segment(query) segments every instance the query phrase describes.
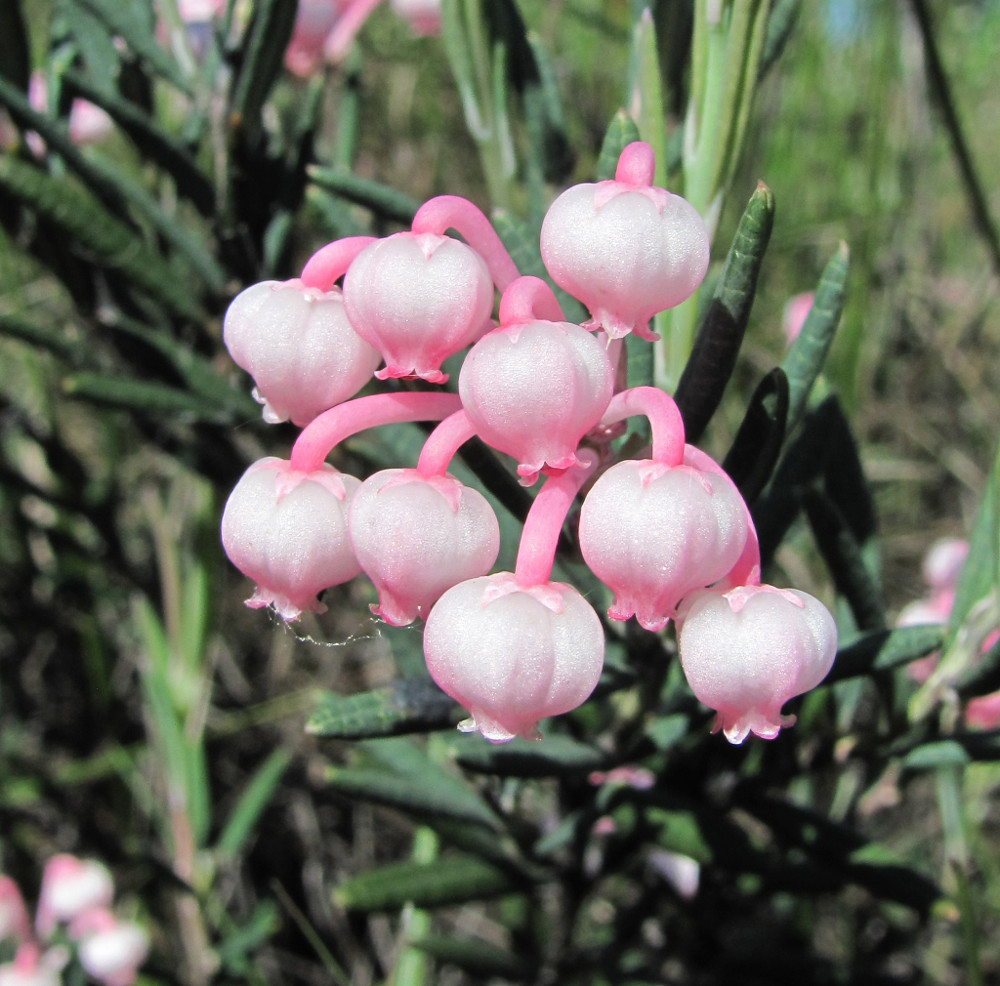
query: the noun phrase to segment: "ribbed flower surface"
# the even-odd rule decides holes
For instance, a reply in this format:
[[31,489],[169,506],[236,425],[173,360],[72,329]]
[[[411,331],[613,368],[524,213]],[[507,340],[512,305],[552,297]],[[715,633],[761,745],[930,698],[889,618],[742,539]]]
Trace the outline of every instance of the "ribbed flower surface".
[[256,385],[254,397],[264,405],[264,419],[271,423],[289,420],[302,427],[321,412],[354,396],[370,379],[380,361],[379,352],[359,337],[347,317],[339,288],[326,293],[294,281],[265,281],[251,286],[238,295],[227,310],[223,326],[224,341],[234,361],[252,376]]
[[652,338],[647,323],[655,313],[680,304],[699,286],[709,263],[709,239],[707,230],[696,209],[681,197],[654,187],[639,187],[619,181],[578,184],[563,192],[549,208],[542,225],[540,247],[545,266],[555,282],[587,306],[596,325],[616,339],[633,331],[642,338]]
[[287,461],[269,456],[253,464],[244,474],[228,499],[222,519],[222,542],[231,562],[258,585],[247,605],[253,608],[272,606],[285,620],[296,620],[302,611],[323,612],[326,607],[315,597],[326,588],[348,581],[361,572],[348,537],[347,518],[350,497],[361,483],[355,478],[341,473],[327,465],[311,473],[295,472]]
[[350,265],[344,281],[345,302],[351,323],[360,335],[382,353],[386,366],[376,374],[380,379],[415,376],[436,384],[448,379],[440,368],[443,360],[474,342],[489,328],[494,296],[493,284],[484,261],[470,246],[452,238],[430,233],[401,232],[378,241],[361,252]]
[[613,394],[612,369],[604,348],[593,335],[573,323],[534,320],[494,330],[479,340],[466,356],[459,378],[459,393],[465,409],[483,441],[518,460],[518,472],[524,482],[533,482],[542,468],[565,469],[577,463],[576,451],[582,437],[598,423]]
[[505,742],[517,736],[536,737],[539,719],[569,711],[586,701],[600,677],[604,654],[604,636],[598,616],[576,589],[558,582],[523,589],[508,572],[466,581],[447,591],[432,609],[424,631],[424,654],[431,677],[447,693],[470,711],[472,720],[465,728],[477,730],[491,742]]
[[784,702],[817,686],[829,672],[836,654],[837,632],[832,616],[820,602],[805,592],[763,585],[740,587],[722,595],[708,590],[695,594],[682,610],[678,640],[680,658],[687,681],[699,701],[717,711],[715,729],[721,729],[731,743],[741,743],[750,732],[767,739],[775,738],[781,727],[794,723],[794,716],[782,716],[780,710]]
[[372,610],[390,624],[400,626],[425,616],[443,592],[462,581],[487,574],[499,553],[499,527],[495,514],[483,496],[450,476],[422,477],[414,469],[390,469],[374,474],[362,484],[353,497],[349,517],[350,538],[359,564],[379,592],[379,604]]
[[746,509],[736,488],[723,476],[705,473],[686,464],[672,467],[647,460],[626,460],[612,467],[598,479],[585,500],[581,512],[579,533],[581,550],[588,566],[616,595],[609,613],[612,619],[625,620],[634,614],[645,629],[658,631],[672,617],[679,602],[693,590],[704,588],[725,576],[739,558],[747,537]]

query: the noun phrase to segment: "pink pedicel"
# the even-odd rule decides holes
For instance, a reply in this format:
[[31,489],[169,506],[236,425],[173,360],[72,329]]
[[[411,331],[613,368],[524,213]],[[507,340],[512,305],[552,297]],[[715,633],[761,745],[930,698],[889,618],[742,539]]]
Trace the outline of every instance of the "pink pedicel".
[[290,462],[270,456],[251,465],[230,495],[222,518],[222,540],[225,551],[234,565],[257,584],[254,594],[245,603],[252,608],[271,606],[286,622],[296,620],[303,611],[324,612],[326,607],[315,597],[326,588],[346,582],[361,572],[351,546],[346,522],[351,498],[361,481],[324,464],[309,472],[296,470]]
[[679,305],[697,289],[707,271],[710,244],[707,229],[696,209],[684,199],[652,185],[653,155],[648,145],[638,142],[628,145],[621,154],[615,180],[575,185],[561,194],[547,211],[541,230],[541,252],[546,268],[555,282],[587,306],[593,319],[588,327],[601,328],[613,340],[632,332],[644,339],[657,339],[647,326],[654,313]]
[[837,646],[837,630],[831,614],[817,599],[801,591],[762,585],[740,587],[721,594],[710,589],[696,593],[686,601],[679,616],[678,648],[686,680],[699,701],[718,712],[713,730],[721,730],[731,743],[740,744],[750,732],[768,740],[774,738],[782,727],[793,725],[795,717],[780,714],[784,702],[815,687],[824,679],[833,664]]
[[690,592],[707,587],[727,575],[742,555],[748,534],[746,506],[731,482],[686,463],[672,466],[650,460],[626,460],[611,467],[594,484],[581,509],[579,535],[581,551],[590,570],[616,594],[608,615],[614,620],[626,620],[634,614],[641,626],[650,631],[660,631],[674,615],[678,605]]
[[488,573],[499,553],[499,527],[495,514],[483,496],[448,474],[424,476],[416,469],[391,469],[374,474],[362,484],[353,497],[349,517],[350,539],[359,564],[379,592],[379,604],[371,609],[391,625],[402,626],[427,615],[433,605],[446,590],[459,583]]
[[512,283],[501,302],[501,327],[485,335],[467,354],[459,376],[459,393],[464,407],[483,441],[518,460],[517,472],[525,486],[534,482],[540,472],[564,470],[578,464],[577,450],[582,437],[598,424],[612,396],[613,371],[605,350],[593,335],[573,323],[528,317],[521,307],[507,304],[509,292],[517,293],[543,283],[536,278],[522,277]]
[[82,860],[68,854],[60,854],[49,859],[44,868],[36,916],[36,930],[41,937],[48,937],[59,923],[68,923],[87,910],[110,906],[114,891],[111,873],[105,865],[95,860]]
[[149,941],[147,933],[135,923],[117,919],[107,908],[85,912],[69,926],[69,937],[78,942],[78,953],[81,965],[90,976],[106,986],[131,986],[137,980],[138,968],[148,955]]
[[493,283],[485,263],[475,250],[458,240],[439,234],[403,232],[381,239],[361,252],[348,269],[344,283],[344,299],[349,319],[360,336],[382,353],[386,367],[375,374],[379,379],[416,377],[432,383],[444,383],[449,376],[441,371],[441,362],[475,341],[492,326],[490,319],[494,297]]
[[230,305],[223,323],[223,339],[234,361],[255,379],[254,397],[263,405],[263,417],[269,424],[289,420],[302,427],[320,413],[354,396],[371,378],[381,359],[379,352],[360,337],[349,322],[340,289],[332,286],[326,291],[295,279],[283,282],[265,280],[242,291]]
[[0,942],[13,941],[19,943],[28,941],[31,936],[31,928],[29,916],[23,897],[17,884],[9,877],[0,874]]
[[440,688],[470,711],[471,717],[460,728],[467,732],[476,730],[493,743],[507,742],[517,736],[538,739],[537,724],[542,718],[567,712],[585,702],[597,684],[603,665],[605,641],[597,613],[575,588],[556,581],[533,587],[521,586],[512,573],[500,573],[463,582],[447,591],[432,608],[424,632],[424,652],[428,670]]

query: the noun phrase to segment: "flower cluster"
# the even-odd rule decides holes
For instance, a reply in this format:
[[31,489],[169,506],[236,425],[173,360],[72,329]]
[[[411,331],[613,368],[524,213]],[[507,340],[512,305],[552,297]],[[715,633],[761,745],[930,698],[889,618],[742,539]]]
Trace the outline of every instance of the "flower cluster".
[[[550,578],[558,537],[576,496],[589,485],[580,510],[578,541],[587,566],[615,595],[607,616],[655,631],[675,622],[682,666],[696,697],[717,712],[716,727],[737,744],[751,732],[770,739],[794,719],[779,712],[785,701],[817,685],[829,670],[836,648],[836,627],[823,605],[803,592],[760,584],[759,548],[749,511],[734,483],[708,455],[685,442],[683,421],[672,397],[654,387],[626,387],[623,337],[654,339],[649,320],[693,294],[710,261],[708,233],[696,210],[682,198],[653,185],[653,154],[638,141],[624,148],[613,180],[571,187],[553,202],[541,227],[541,256],[553,281],[588,307],[592,318],[582,326],[568,321],[545,281],[520,274],[484,215],[464,199],[441,195],[420,207],[410,230],[379,239],[356,237],[330,243],[311,257],[297,280],[256,284],[235,298],[224,319],[224,339],[235,362],[250,373],[267,421],[289,420],[303,428],[288,459],[266,458],[250,466],[226,503],[221,536],[231,561],[258,584],[248,606],[271,606],[288,621],[305,610],[322,611],[317,594],[364,572],[379,592],[374,612],[393,626],[424,619],[424,653],[431,678],[472,713],[463,726],[497,742],[536,734],[539,718],[572,710],[588,698],[602,672],[605,640],[600,617],[576,588]],[[513,459],[523,486],[546,477],[525,520],[514,572],[490,572],[499,551],[498,522],[485,498],[446,472],[459,446],[474,437]],[[324,463],[333,446],[362,428],[406,421],[439,421],[414,466],[385,470],[361,481]],[[448,380],[442,361],[465,350],[456,390],[400,390],[353,398],[374,372],[379,380],[414,379],[439,387]],[[637,414],[649,418],[653,444],[644,458],[620,459],[614,445],[622,421]],[[495,288],[500,294],[497,326],[492,321]]]
[[13,956],[0,964],[0,986],[56,986],[63,981],[64,972],[74,957],[89,976],[105,986],[128,986],[135,982],[139,965],[144,961],[148,948],[147,933],[136,924],[117,918],[110,909],[114,892],[111,874],[102,863],[63,854],[53,857],[46,863],[33,927],[21,890],[11,878],[0,874],[0,950]]

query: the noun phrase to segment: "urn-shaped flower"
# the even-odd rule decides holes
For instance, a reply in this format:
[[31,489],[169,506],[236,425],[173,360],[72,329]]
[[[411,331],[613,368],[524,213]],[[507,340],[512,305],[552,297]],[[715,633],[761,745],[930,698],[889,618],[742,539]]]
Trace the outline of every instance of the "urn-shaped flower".
[[293,280],[284,282],[266,281],[250,286],[236,297],[227,311],[223,326],[224,341],[234,361],[252,376],[256,385],[253,396],[264,405],[263,416],[270,424],[290,419],[302,427],[323,411],[350,398],[368,382],[380,361],[380,353],[361,338],[349,323],[339,288],[324,292]]
[[539,719],[567,712],[583,703],[596,685],[603,666],[604,638],[598,615],[577,590],[565,584],[550,582],[540,586],[524,587],[509,572],[466,581],[446,591],[429,613],[424,634],[424,652],[428,670],[441,689],[469,709],[472,717],[466,728],[476,729],[491,742],[506,742],[517,736],[536,738]]
[[231,562],[258,585],[247,605],[254,609],[270,605],[286,620],[295,620],[303,611],[322,612],[326,609],[316,597],[319,592],[355,577],[361,571],[350,545],[347,522],[350,497],[361,483],[356,478],[341,473],[325,464],[313,472],[296,472],[286,460],[269,457],[250,465],[228,499],[222,521],[222,542]]
[[577,464],[576,450],[582,437],[598,423],[611,398],[613,387],[613,372],[604,347],[589,332],[571,323],[532,319],[495,329],[479,340],[466,356],[459,377],[459,392],[464,408],[483,442],[516,458],[522,482],[530,485],[542,469],[562,470]]
[[738,587],[722,594],[708,590],[694,594],[681,610],[678,643],[681,664],[690,687],[700,702],[717,711],[715,729],[721,729],[731,743],[741,743],[750,732],[767,739],[775,738],[781,727],[794,724],[794,716],[780,715],[784,702],[817,686],[828,673],[835,658],[837,643],[836,625],[828,610],[816,599],[803,591],[759,585]]
[[352,262],[344,279],[344,296],[348,315],[356,331],[382,354],[386,366],[375,375],[381,379],[415,376],[436,384],[448,380],[440,368],[442,361],[479,338],[489,328],[494,296],[493,284],[484,261],[471,247],[451,237],[428,233],[400,232],[367,246]]
[[734,485],[724,475],[706,472],[687,464],[672,466],[648,460],[627,460],[614,465],[597,480],[581,508],[579,533],[581,550],[588,567],[616,593],[609,614],[612,619],[625,620],[634,614],[646,630],[661,630],[685,596],[724,577],[738,560],[748,537],[747,509]]
[[[574,185],[554,200],[543,221],[540,244],[543,261],[554,281],[588,307],[595,327],[602,328],[610,338],[619,338],[633,331],[642,338],[657,338],[649,332],[648,321],[655,313],[682,303],[698,286],[706,273],[709,259],[709,235],[697,210],[683,198],[651,185],[652,157],[647,145],[637,143],[624,149],[615,180]],[[638,165],[628,156],[641,158]]]
[[390,624],[400,626],[426,615],[444,591],[463,581],[487,574],[495,561],[499,550],[499,526],[492,508],[477,490],[465,486],[452,476],[422,476],[414,469],[391,469],[378,472],[363,482],[353,497],[349,517],[350,538],[358,562],[379,591],[379,604],[372,610]]

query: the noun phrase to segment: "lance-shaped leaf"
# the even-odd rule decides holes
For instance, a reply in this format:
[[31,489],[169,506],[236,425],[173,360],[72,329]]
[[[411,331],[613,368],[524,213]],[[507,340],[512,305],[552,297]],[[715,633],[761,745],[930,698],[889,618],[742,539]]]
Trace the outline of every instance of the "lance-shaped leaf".
[[814,487],[807,490],[804,497],[804,506],[816,542],[833,578],[837,590],[848,602],[858,627],[862,630],[882,629],[885,625],[885,611],[878,586],[870,576],[861,548],[845,518],[832,499],[820,489]]
[[789,415],[789,430],[798,422],[805,410],[809,395],[825,361],[843,310],[849,266],[849,252],[846,244],[842,243],[825,268],[815,291],[813,304],[798,336],[789,349],[782,366],[788,376],[790,388]]
[[419,202],[406,194],[372,179],[364,178],[347,171],[311,165],[307,170],[309,178],[318,186],[354,203],[369,209],[378,216],[384,219],[409,225],[420,206]]
[[195,319],[201,318],[202,313],[191,294],[178,284],[177,273],[159,254],[147,246],[140,236],[112,216],[87,194],[73,185],[51,177],[35,167],[5,154],[0,159],[0,187],[59,229],[91,263],[98,264],[111,273],[119,274],[132,285],[150,295],[170,312]]
[[30,73],[29,46],[21,6],[21,0],[5,0],[0,5],[0,74],[16,86],[23,90],[27,89]]
[[823,687],[839,681],[880,672],[886,672],[924,657],[939,650],[943,644],[945,635],[943,627],[931,625],[918,625],[868,633],[839,650],[831,670],[819,687]]
[[486,899],[526,888],[524,880],[504,870],[467,855],[447,855],[431,863],[403,862],[388,865],[362,873],[347,880],[333,890],[334,903],[346,909],[365,912],[396,910],[409,903],[422,908],[432,908]]
[[120,38],[133,53],[160,75],[185,92],[191,93],[190,86],[173,57],[155,38],[151,7],[147,4],[127,2],[120,0],[73,0],[74,4],[89,12],[105,25],[110,35]]
[[344,739],[362,739],[429,731],[455,726],[464,715],[463,710],[427,677],[399,679],[383,687],[351,695],[325,694],[306,723],[306,731],[314,735]]
[[48,351],[72,364],[78,364],[84,361],[89,352],[88,347],[76,344],[62,332],[48,325],[38,325],[17,315],[0,313],[0,334],[23,341]]
[[949,636],[954,637],[977,603],[992,595],[996,604],[1000,604],[1000,448],[999,446],[991,468],[970,541],[969,553],[960,573],[949,621]]
[[734,367],[749,319],[760,269],[770,236],[774,217],[774,196],[761,181],[751,198],[739,223],[720,278],[674,396],[684,419],[686,440],[696,443],[719,404]]
[[607,766],[607,758],[602,752],[591,746],[561,735],[546,736],[543,742],[537,743],[519,738],[502,745],[488,745],[476,737],[460,738],[455,742],[456,758],[459,764],[469,770],[505,777],[545,777],[578,776]]
[[653,185],[666,188],[665,112],[662,88],[662,74],[660,68],[655,26],[648,6],[643,6],[639,11],[633,29],[630,57],[628,91],[628,106],[637,124],[642,140],[649,144],[654,153],[655,164]]
[[768,15],[767,26],[757,82],[762,80],[779,58],[789,38],[793,32],[802,4],[802,0],[773,0]]
[[778,367],[765,376],[755,390],[734,441],[723,462],[723,467],[735,484],[746,502],[751,505],[770,479],[779,457],[784,438],[788,406],[788,383],[784,372]]
[[250,779],[228,817],[216,845],[216,852],[224,857],[233,858],[242,850],[267,805],[271,800],[278,785],[292,758],[290,751],[280,748],[273,751],[263,762]]
[[638,126],[625,109],[621,108],[616,112],[604,136],[597,163],[595,181],[614,180],[620,155],[627,145],[641,139]]
[[394,807],[434,822],[436,818],[447,818],[476,824],[499,832],[502,828],[501,821],[472,788],[408,739],[400,737],[365,741],[360,747],[368,762],[353,768],[330,767],[327,778],[330,785],[351,795]]
[[499,978],[516,982],[528,982],[533,970],[526,959],[509,950],[477,937],[470,938],[446,937],[426,937],[414,942],[413,946],[430,956],[440,963],[452,965],[477,979]]
[[980,656],[973,667],[962,676],[957,684],[957,690],[962,700],[985,695],[1000,690],[1000,639],[988,649],[989,650]]
[[230,418],[216,406],[207,405],[197,395],[163,384],[123,378],[91,372],[83,372],[64,379],[63,385],[64,393],[75,398],[158,417],[166,415],[181,415],[193,421],[204,420],[225,423]]
[[284,52],[288,45],[294,27],[297,5],[283,0],[260,0],[254,4],[252,17],[245,36],[241,62],[232,90],[230,117],[236,127],[242,129],[251,140],[259,131],[262,107],[281,69]]

